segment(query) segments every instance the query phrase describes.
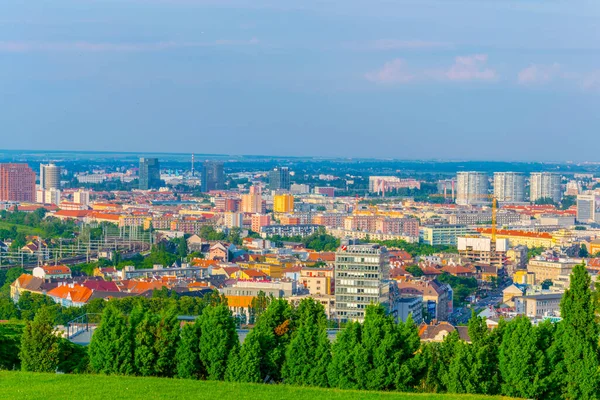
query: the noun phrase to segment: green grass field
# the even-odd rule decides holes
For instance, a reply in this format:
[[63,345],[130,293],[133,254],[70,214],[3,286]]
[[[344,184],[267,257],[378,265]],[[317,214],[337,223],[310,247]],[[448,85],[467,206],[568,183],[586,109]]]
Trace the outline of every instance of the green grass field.
[[237,400],[278,399],[309,400],[321,399],[346,400],[368,400],[372,399],[409,400],[443,399],[448,400],[500,399],[503,397],[491,397],[471,395],[445,395],[368,392],[294,387],[281,385],[236,384],[221,382],[211,382],[154,378],[128,377],[113,377],[94,375],[70,375],[42,374],[0,371],[0,399],[103,399],[126,399],[130,400],[143,399],[219,399]]
[[41,229],[29,227],[30,226],[9,223],[7,222],[0,221],[0,229],[4,229],[9,230],[14,226],[17,228],[17,232],[22,233],[26,235],[38,235],[42,233]]

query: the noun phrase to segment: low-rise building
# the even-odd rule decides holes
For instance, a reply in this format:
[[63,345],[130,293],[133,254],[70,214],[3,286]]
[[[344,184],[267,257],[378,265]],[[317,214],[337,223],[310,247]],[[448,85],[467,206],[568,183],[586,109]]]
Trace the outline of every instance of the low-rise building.
[[32,272],[33,276],[44,280],[57,279],[67,279],[71,278],[71,271],[69,267],[62,265],[55,266],[45,266],[35,267]]
[[474,233],[473,230],[466,225],[459,225],[442,224],[438,225],[429,225],[421,226],[419,230],[420,242],[435,246],[446,245],[457,246],[458,237],[462,236],[466,236]]
[[532,318],[541,318],[547,316],[560,316],[560,304],[563,293],[550,293],[546,294],[537,294],[514,297],[515,310],[517,314],[526,316]]
[[535,283],[540,284],[547,280],[553,281],[557,280],[560,275],[570,275],[574,267],[578,264],[578,260],[568,259],[559,259],[549,260],[538,258],[530,260],[527,267],[527,271],[535,274]]

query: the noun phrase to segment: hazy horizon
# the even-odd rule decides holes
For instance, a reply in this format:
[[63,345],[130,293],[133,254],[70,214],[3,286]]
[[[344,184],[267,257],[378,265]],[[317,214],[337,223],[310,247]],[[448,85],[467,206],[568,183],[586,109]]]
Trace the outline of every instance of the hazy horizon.
[[27,3],[9,0],[0,5],[0,92],[2,147],[9,149],[148,153],[157,152],[265,156],[464,161],[567,162],[600,161],[594,146],[600,124],[600,31],[596,27],[600,9],[598,1],[401,0],[397,2],[317,1],[287,4],[274,1],[224,0],[64,0],[59,5],[50,1]]

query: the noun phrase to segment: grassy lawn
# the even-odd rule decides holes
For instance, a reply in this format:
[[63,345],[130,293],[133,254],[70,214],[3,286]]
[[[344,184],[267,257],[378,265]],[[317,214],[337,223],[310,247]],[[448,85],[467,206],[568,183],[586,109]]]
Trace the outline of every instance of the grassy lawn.
[[17,228],[17,232],[22,233],[26,235],[38,235],[42,233],[41,229],[29,227],[30,226],[9,223],[7,222],[0,221],[0,229],[3,229],[10,230],[13,225]]
[[170,379],[131,377],[112,377],[93,375],[70,375],[42,374],[0,371],[0,399],[100,399],[104,400],[109,399],[223,399],[233,400],[280,399],[308,400],[319,399],[358,399],[362,400],[379,399],[401,400],[406,399],[438,399],[452,400],[501,399],[501,397],[491,397],[471,395],[445,395],[368,392],[294,387],[281,385],[238,384]]

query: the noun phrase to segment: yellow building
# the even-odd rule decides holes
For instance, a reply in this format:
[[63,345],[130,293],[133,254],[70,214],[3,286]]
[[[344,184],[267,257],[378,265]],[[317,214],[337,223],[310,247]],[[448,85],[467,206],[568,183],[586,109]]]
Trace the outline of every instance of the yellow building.
[[293,213],[294,209],[294,199],[293,195],[289,194],[283,194],[279,195],[274,195],[274,202],[273,211],[276,213]]
[[[503,230],[498,230],[496,235],[497,239],[509,239],[509,247],[514,247],[519,245],[523,245],[529,248],[539,247],[550,248],[555,245],[555,241],[550,233],[543,232],[541,233],[521,231]],[[491,237],[492,233],[492,229],[487,228],[478,230],[483,237]]]
[[270,277],[274,279],[279,279],[282,277],[282,273],[283,267],[279,264],[275,264],[259,262],[241,262],[237,264],[244,270],[256,270],[264,273]]
[[535,285],[535,273],[525,270],[518,270],[514,272],[513,277],[513,282],[519,284]]

